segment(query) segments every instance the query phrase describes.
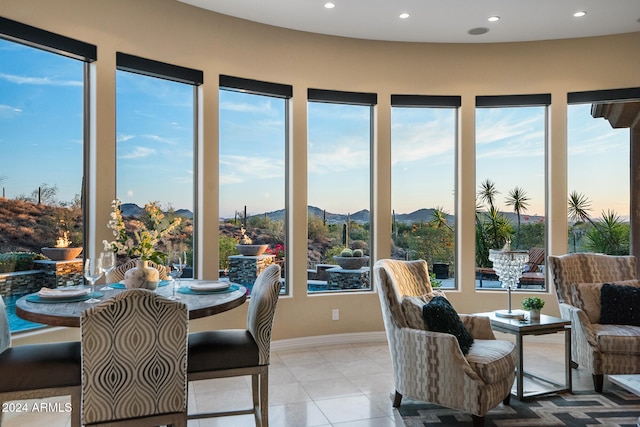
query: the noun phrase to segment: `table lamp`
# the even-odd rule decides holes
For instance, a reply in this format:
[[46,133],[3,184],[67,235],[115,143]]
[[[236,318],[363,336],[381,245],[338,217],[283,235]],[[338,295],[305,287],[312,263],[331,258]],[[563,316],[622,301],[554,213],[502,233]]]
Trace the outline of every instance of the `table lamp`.
[[510,318],[523,318],[525,313],[523,310],[511,310],[511,290],[516,287],[519,280],[523,273],[524,266],[529,260],[528,251],[514,251],[510,250],[510,243],[508,240],[506,246],[501,250],[490,249],[489,254],[489,260],[493,262],[493,267],[502,283],[502,287],[508,289],[508,310],[495,310],[496,316]]

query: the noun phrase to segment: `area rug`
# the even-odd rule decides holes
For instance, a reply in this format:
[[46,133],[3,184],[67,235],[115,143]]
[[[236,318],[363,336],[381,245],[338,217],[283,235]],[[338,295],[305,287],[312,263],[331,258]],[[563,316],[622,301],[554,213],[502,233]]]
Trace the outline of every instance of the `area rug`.
[[[489,412],[485,418],[485,427],[527,426],[535,427],[550,426],[573,426],[588,427],[592,426],[625,427],[637,427],[640,415],[640,397],[628,392],[617,386],[610,384],[605,389],[603,394],[585,391],[546,396],[522,402],[512,397],[509,406],[500,405]],[[472,420],[469,414],[435,405],[405,399],[399,409],[404,425],[410,427],[439,426],[472,426]]]

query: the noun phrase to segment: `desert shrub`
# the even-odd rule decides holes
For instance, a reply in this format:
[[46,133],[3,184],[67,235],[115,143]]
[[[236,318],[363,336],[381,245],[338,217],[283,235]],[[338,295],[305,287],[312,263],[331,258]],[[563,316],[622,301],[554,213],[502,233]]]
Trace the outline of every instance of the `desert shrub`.
[[314,215],[310,215],[308,219],[308,238],[311,240],[319,240],[328,236],[328,229],[321,217]]
[[6,253],[0,253],[0,273],[7,273],[14,272],[32,270],[32,265],[34,260],[45,259],[44,255],[31,252],[8,252]]
[[235,238],[228,236],[219,236],[219,269],[224,270],[229,270],[229,261],[228,257],[232,255],[237,255],[239,254],[236,248],[237,242]]

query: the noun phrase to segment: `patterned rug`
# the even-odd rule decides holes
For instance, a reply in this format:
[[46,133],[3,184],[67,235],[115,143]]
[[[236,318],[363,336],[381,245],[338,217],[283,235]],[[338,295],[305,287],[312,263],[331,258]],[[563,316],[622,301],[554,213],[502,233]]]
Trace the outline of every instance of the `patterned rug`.
[[[609,383],[602,394],[585,391],[548,396],[521,402],[512,396],[509,406],[500,405],[489,412],[485,418],[485,427],[526,426],[537,427],[548,426],[579,426],[583,427],[600,426],[617,427],[615,426],[634,427],[639,426],[640,408],[640,397],[630,393],[615,385]],[[435,405],[405,399],[399,410],[405,425],[409,427],[440,426],[472,426],[471,415]]]

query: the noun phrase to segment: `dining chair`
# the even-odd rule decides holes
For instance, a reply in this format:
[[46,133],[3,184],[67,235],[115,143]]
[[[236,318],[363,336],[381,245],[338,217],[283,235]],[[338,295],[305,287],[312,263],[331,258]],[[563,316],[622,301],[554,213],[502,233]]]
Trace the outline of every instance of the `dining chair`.
[[134,426],[147,425],[170,425],[176,427],[187,426],[186,411],[187,382],[186,384],[188,312],[185,304],[170,300],[146,289],[132,289],[123,292],[84,311],[81,316],[82,362],[82,420],[84,425]]
[[[0,295],[0,403],[3,409],[5,402],[27,399],[39,399],[56,396],[71,395],[71,427],[80,427],[81,359],[81,342],[69,342],[34,344],[15,347],[11,347],[11,336],[4,301]],[[2,412],[0,409],[0,425],[2,425]]]
[[257,426],[268,427],[268,372],[272,326],[279,294],[282,286],[280,275],[281,269],[277,264],[271,264],[256,278],[250,297],[247,318],[246,329],[218,330],[190,333],[188,341],[188,382],[217,378],[251,375],[251,381],[253,408],[243,410],[189,414],[187,418],[192,419],[249,414],[253,414]]

